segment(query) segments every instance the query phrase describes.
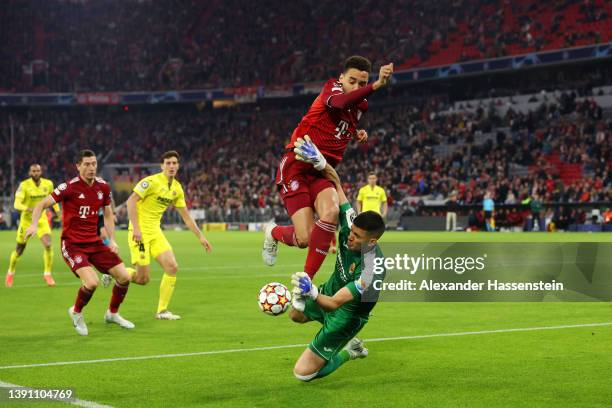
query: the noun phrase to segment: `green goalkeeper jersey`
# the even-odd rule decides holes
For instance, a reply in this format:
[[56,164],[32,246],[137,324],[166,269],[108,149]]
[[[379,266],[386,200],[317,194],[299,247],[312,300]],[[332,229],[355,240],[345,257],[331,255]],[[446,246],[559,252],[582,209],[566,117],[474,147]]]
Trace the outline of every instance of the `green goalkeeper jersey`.
[[349,203],[345,203],[340,206],[339,222],[340,228],[338,240],[338,251],[334,271],[328,281],[321,285],[320,292],[328,296],[332,296],[345,286],[353,294],[353,300],[340,307],[341,311],[367,318],[376,303],[378,296],[372,285],[373,280],[384,280],[384,273],[374,274],[374,257],[384,257],[378,245],[364,253],[349,251],[347,244],[352,222],[356,215]]

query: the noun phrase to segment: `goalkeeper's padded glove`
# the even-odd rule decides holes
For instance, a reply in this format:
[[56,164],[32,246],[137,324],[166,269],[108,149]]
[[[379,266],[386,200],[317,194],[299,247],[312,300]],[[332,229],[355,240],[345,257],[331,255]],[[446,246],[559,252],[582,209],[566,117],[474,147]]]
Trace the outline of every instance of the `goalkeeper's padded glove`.
[[318,296],[319,292],[317,287],[313,284],[310,277],[304,272],[298,272],[292,275],[293,293],[297,293],[304,297],[309,297],[315,300]]
[[294,309],[298,311],[303,312],[305,309],[305,300],[306,300],[304,296],[300,294],[301,292],[299,288],[295,287],[294,287],[292,291],[292,297],[291,304],[293,308]]
[[299,138],[295,141],[294,146],[294,152],[296,155],[296,159],[309,163],[313,165],[315,169],[320,171],[324,169],[327,163],[325,158],[318,149],[314,143],[313,143],[308,135],[305,135],[304,138]]

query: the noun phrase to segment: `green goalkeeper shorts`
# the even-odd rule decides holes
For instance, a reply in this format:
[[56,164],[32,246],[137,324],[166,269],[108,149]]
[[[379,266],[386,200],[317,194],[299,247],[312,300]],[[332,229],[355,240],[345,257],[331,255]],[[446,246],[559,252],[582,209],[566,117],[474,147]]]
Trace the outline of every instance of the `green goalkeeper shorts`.
[[319,321],[323,326],[316,335],[312,342],[308,346],[310,350],[325,360],[329,360],[345,346],[364,326],[369,319],[355,315],[340,308],[332,312],[326,312],[312,299],[307,298],[304,313],[309,319]]

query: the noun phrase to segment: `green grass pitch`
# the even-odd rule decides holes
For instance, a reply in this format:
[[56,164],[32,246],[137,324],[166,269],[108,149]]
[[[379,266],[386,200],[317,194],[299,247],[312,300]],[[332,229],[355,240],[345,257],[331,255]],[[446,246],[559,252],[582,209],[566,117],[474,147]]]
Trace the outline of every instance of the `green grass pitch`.
[[[600,303],[380,303],[362,333],[371,354],[364,360],[350,361],[329,377],[309,383],[300,383],[291,375],[295,360],[320,327],[315,323],[296,325],[287,316],[271,317],[260,312],[255,301],[259,288],[269,281],[289,283],[290,274],[301,269],[306,252],[282,247],[276,267],[265,267],[260,260],[261,234],[240,232],[209,233],[215,252],[207,256],[189,232],[167,232],[167,236],[174,247],[180,267],[172,309],[184,317],[180,322],[154,320],[161,271],[156,265],[151,283],[145,287],[132,285],[120,312],[137,325],[131,332],[102,322],[112,289],[99,288],[85,311],[90,333],[86,338],[76,335],[65,310],[72,304],[79,284],[60,257],[58,236],[54,235],[56,288],[46,288],[42,279],[42,251],[40,243],[32,240],[18,266],[13,289],[0,288],[0,382],[47,388],[74,388],[77,398],[115,407],[324,407],[355,406],[386,407],[612,407],[612,325],[590,326],[586,324],[612,322],[612,304]],[[468,240],[531,241],[611,241],[612,234],[562,234],[402,233],[386,233],[385,242],[412,240],[419,242]],[[3,273],[14,245],[15,232],[1,232],[0,239]],[[14,368],[7,366],[95,360],[112,358],[116,361]],[[4,407],[65,406],[61,403],[0,403]],[[331,271],[332,260],[330,256],[315,281],[321,282]],[[128,259],[125,231],[117,233],[124,259]],[[529,331],[503,331],[516,328],[541,328]],[[542,328],[575,325],[583,327],[546,329]],[[166,357],[170,354],[188,354],[182,356]]]

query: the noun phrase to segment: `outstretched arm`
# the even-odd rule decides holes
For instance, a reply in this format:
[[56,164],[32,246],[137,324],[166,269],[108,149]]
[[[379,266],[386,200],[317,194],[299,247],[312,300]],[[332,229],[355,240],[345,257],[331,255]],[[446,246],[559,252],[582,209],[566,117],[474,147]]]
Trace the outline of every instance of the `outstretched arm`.
[[323,309],[328,312],[335,310],[354,299],[354,296],[346,286],[337,291],[333,296],[329,296],[322,294],[320,294],[318,288],[312,282],[311,278],[304,272],[299,272],[292,275],[292,283],[293,287],[292,292],[295,297],[310,298],[316,302]]
[[343,287],[332,296],[328,296],[321,294],[316,298],[316,303],[323,309],[328,312],[334,311],[343,305],[353,300],[353,295],[347,287]]
[[201,231],[198,227],[196,223],[188,212],[187,207],[177,207],[176,209],[187,226],[196,236],[208,254],[213,250],[211,245],[204,236]]
[[328,106],[339,109],[344,109],[356,105],[373,92],[387,85],[393,72],[393,63],[381,66],[378,79],[371,84],[365,86],[351,92],[332,95],[327,102]]
[[328,179],[333,182],[337,191],[339,199],[339,204],[341,205],[348,202],[348,200],[343,189],[339,176],[335,169],[330,165],[326,163],[326,167],[322,170],[322,174]]
[[316,145],[312,141],[308,135],[305,135],[304,138],[298,138],[295,143],[294,152],[297,160],[303,161],[312,165],[317,170],[321,171],[324,176],[333,182],[338,193],[340,204],[341,205],[348,201],[342,187],[338,173],[335,170],[326,160],[320,152]]

